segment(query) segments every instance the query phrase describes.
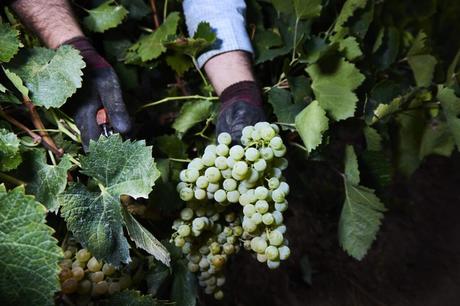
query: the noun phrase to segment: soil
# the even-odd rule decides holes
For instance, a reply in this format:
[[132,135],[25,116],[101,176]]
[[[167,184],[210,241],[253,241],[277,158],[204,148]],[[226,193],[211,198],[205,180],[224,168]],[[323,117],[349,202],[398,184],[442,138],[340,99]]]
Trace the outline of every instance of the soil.
[[[338,305],[447,306],[460,305],[460,221],[460,157],[458,153],[451,158],[433,157],[428,158],[410,180],[391,187],[388,197],[390,203],[378,236],[367,256],[361,262],[350,257],[339,247],[336,236],[337,226],[342,199],[339,192],[315,193],[315,186],[309,183],[306,198],[290,199],[290,210],[286,220],[292,254],[290,259],[275,271],[271,271],[265,266],[257,262],[247,252],[240,252],[228,272],[225,302],[217,302],[203,296],[200,304],[208,305],[265,306],[307,305],[320,306]],[[294,169],[298,171],[321,171],[317,169]],[[330,179],[325,175],[324,180]]]

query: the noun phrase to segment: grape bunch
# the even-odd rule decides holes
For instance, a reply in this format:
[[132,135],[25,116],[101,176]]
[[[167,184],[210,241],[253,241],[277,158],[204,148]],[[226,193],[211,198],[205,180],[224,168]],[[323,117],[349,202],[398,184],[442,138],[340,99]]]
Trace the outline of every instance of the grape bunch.
[[91,299],[110,295],[130,287],[135,277],[139,278],[135,273],[132,277],[133,272],[139,271],[138,268],[140,261],[136,258],[127,266],[122,269],[116,269],[113,265],[97,260],[87,249],[83,248],[79,249],[75,246],[68,246],[64,252],[64,258],[60,263],[61,270],[59,276],[61,287],[61,292],[67,296],[75,298],[77,304],[87,305]]
[[218,145],[211,144],[206,147],[202,156],[191,161],[186,168],[180,172],[180,181],[177,188],[181,199],[187,203],[185,208],[181,211],[180,218],[174,222],[172,240],[186,255],[190,271],[198,273],[198,278],[206,293],[212,294],[218,299],[224,297],[221,288],[225,280],[222,269],[229,256],[238,252],[241,247],[253,251],[258,261],[265,263],[271,269],[277,268],[282,260],[288,259],[290,252],[287,240],[284,236],[287,227],[283,224],[283,213],[289,207],[286,197],[289,193],[289,186],[282,175],[288,164],[285,158],[286,148],[279,134],[278,125],[260,122],[252,126],[245,127],[242,132],[241,145],[231,145],[232,140],[229,133],[221,133],[217,139]]

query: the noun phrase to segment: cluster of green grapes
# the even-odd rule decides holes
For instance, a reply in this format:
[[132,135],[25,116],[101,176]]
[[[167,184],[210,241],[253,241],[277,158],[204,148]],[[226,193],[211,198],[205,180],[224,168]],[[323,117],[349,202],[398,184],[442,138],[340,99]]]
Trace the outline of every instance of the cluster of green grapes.
[[83,303],[85,306],[93,298],[103,297],[128,288],[132,285],[134,276],[130,276],[135,269],[134,265],[138,265],[138,260],[134,259],[130,266],[126,267],[122,270],[116,269],[113,265],[97,260],[86,248],[79,249],[74,246],[69,246],[64,252],[64,258],[60,263],[61,271],[59,275],[61,286],[61,292],[68,296],[73,296],[77,298],[77,304]]
[[207,146],[202,157],[193,159],[184,170],[180,172],[180,182],[177,187],[181,199],[187,202],[186,207],[181,212],[181,218],[175,221],[173,227],[175,231],[172,238],[176,246],[181,248],[189,261],[190,271],[199,273],[198,278],[206,293],[213,294],[217,300],[223,297],[221,287],[225,281],[222,269],[229,256],[239,251],[241,245],[246,249],[254,251],[258,261],[265,263],[271,269],[277,268],[282,260],[287,259],[291,253],[284,235],[287,227],[283,224],[283,212],[289,207],[285,197],[289,194],[289,187],[282,175],[282,170],[286,169],[288,163],[284,156],[287,150],[279,134],[278,125],[261,122],[253,126],[246,126],[242,132],[241,145],[231,145],[232,140],[230,134],[222,133],[217,137],[218,145],[211,144]]

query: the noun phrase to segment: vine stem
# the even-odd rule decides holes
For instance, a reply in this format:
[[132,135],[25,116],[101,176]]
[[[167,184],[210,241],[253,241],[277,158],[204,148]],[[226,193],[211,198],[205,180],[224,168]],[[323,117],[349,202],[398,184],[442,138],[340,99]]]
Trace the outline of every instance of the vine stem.
[[189,159],[183,159],[173,158],[169,158],[169,160],[177,162],[189,163],[191,160]]
[[63,153],[63,149],[57,147],[53,140],[49,135],[47,132],[45,127],[37,111],[35,106],[28,97],[24,96],[23,99],[23,103],[27,108],[29,111],[32,122],[37,130],[39,130],[39,133],[42,138],[43,142],[47,144],[48,145],[48,149],[52,151],[56,156],[61,157],[62,157]]
[[150,0],[150,4],[152,11],[152,18],[154,26],[154,29],[157,29],[160,25],[159,19],[158,17],[158,13],[157,9],[156,0]]
[[20,180],[16,178],[1,172],[0,173],[0,179],[2,179],[2,180],[13,184],[18,186],[21,185],[26,185],[26,183],[25,182]]
[[293,44],[293,49],[291,61],[290,65],[294,63],[296,59],[295,57],[296,57],[297,38],[298,27],[298,24],[300,20],[298,17],[296,19],[294,31]]
[[42,137],[39,135],[30,130],[29,128],[6,113],[4,111],[0,106],[0,116],[9,122],[13,125],[27,133],[33,139],[34,143],[38,143],[42,142]]
[[154,106],[171,101],[184,100],[202,99],[209,100],[216,100],[219,98],[217,97],[209,97],[198,95],[192,95],[188,96],[183,96],[169,97],[161,99],[160,100],[149,103],[142,106],[137,110],[137,112],[143,109]]

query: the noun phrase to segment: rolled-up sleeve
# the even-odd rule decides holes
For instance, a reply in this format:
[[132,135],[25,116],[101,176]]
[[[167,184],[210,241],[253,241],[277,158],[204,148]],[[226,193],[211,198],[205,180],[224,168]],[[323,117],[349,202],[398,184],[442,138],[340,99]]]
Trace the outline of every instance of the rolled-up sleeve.
[[199,23],[204,21],[209,23],[212,29],[216,32],[217,38],[217,42],[207,51],[201,54],[197,60],[200,68],[213,56],[226,52],[238,50],[253,53],[252,45],[246,30],[245,17],[246,3],[242,0],[184,0],[183,5],[185,17],[189,35],[193,36],[197,28]]

